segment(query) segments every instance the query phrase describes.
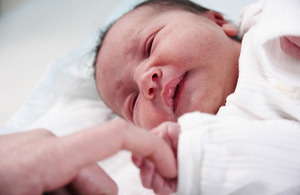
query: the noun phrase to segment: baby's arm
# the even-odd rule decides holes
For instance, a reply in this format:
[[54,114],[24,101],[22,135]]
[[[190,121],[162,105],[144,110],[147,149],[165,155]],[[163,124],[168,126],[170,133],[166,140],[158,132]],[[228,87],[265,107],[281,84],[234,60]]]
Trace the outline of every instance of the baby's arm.
[[[172,193],[176,191],[177,183],[177,178],[173,179],[169,179],[164,177],[160,174],[157,171],[155,166],[153,162],[139,156],[133,156],[133,161],[135,164],[140,170],[140,174],[143,185],[147,188],[153,189],[156,194],[165,195]],[[180,131],[180,126],[176,123],[168,122],[166,122],[151,130],[151,134],[152,133],[157,136],[163,138],[171,147],[176,157],[177,155],[177,151],[178,139]]]
[[298,59],[300,59],[300,37],[298,36],[285,36],[280,38],[280,44],[281,48],[286,54]]

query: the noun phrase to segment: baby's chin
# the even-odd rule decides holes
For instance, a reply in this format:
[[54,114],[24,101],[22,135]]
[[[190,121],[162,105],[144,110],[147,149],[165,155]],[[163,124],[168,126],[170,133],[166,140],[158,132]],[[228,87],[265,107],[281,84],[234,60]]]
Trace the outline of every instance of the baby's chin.
[[197,105],[199,104],[198,102],[193,104],[194,103],[187,101],[189,102],[185,102],[185,100],[184,100],[180,103],[182,104],[178,106],[176,111],[175,112],[176,119],[177,119],[184,115],[185,114],[197,111],[204,111],[202,107],[201,109],[201,105]]
[[178,117],[179,118],[185,114],[195,112],[200,112],[210,114],[217,114],[218,110],[224,105],[219,104],[217,105],[213,105],[205,107],[206,106],[195,104],[197,105],[190,105],[190,107],[183,107],[179,109],[178,110],[178,116],[176,117],[178,121]]
[[174,115],[171,115],[165,114],[164,117],[158,117],[154,119],[153,117],[152,120],[149,120],[145,119],[138,123],[135,123],[135,125],[144,129],[150,130],[156,127],[165,122],[177,122],[177,118],[174,117]]

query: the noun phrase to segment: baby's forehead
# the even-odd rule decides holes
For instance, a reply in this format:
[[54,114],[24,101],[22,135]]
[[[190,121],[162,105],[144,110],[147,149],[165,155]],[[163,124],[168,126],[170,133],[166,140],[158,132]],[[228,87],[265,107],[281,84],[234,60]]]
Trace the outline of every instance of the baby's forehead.
[[134,31],[139,28],[140,29],[144,29],[142,28],[148,27],[154,23],[149,22],[152,21],[156,18],[167,12],[168,10],[170,11],[173,9],[164,10],[156,8],[156,6],[152,5],[146,5],[139,7],[132,10],[128,12],[118,19],[114,24],[110,26],[110,29],[108,29],[104,39],[103,40],[103,46],[105,43],[105,41],[108,36],[109,38],[110,39],[116,37],[116,34],[120,35],[117,37],[122,37],[121,35],[125,33],[128,35],[123,38],[126,40],[128,39],[126,37],[132,33],[129,31]]

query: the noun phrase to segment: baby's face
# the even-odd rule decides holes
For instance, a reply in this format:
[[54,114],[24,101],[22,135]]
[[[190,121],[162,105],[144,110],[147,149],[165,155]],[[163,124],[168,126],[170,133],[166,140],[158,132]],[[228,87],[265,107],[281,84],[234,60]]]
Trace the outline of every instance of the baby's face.
[[165,121],[175,121],[186,112],[198,111],[215,114],[224,103],[227,96],[233,92],[236,86],[238,71],[238,61],[240,49],[240,44],[228,37],[222,28],[213,21],[202,16],[178,9],[167,11],[160,11],[147,5],[133,11],[122,18],[113,26],[106,36],[97,59],[96,70],[96,77],[97,87],[101,96],[108,106],[121,116],[139,126],[149,129]]

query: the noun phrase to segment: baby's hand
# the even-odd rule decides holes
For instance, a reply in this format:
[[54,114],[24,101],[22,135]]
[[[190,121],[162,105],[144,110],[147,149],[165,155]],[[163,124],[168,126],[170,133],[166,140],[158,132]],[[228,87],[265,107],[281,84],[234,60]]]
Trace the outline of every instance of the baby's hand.
[[[162,195],[166,195],[172,193],[176,191],[177,183],[177,178],[166,178],[160,175],[156,170],[154,163],[148,159],[143,158],[139,156],[133,156],[132,159],[134,163],[140,170],[140,174],[142,182],[145,188],[153,189],[156,194]],[[178,139],[180,131],[180,127],[177,123],[169,122],[165,122],[150,131],[153,134],[162,138],[169,144],[173,151],[176,157],[177,155],[177,151]]]
[[286,54],[298,59],[300,59],[300,37],[294,36],[285,36],[280,38],[280,44],[281,48]]
[[171,122],[165,122],[163,123],[150,131],[150,132],[159,137],[163,138],[171,147],[174,152],[175,156],[177,156],[177,152],[178,140],[180,132],[180,127],[177,123]]

